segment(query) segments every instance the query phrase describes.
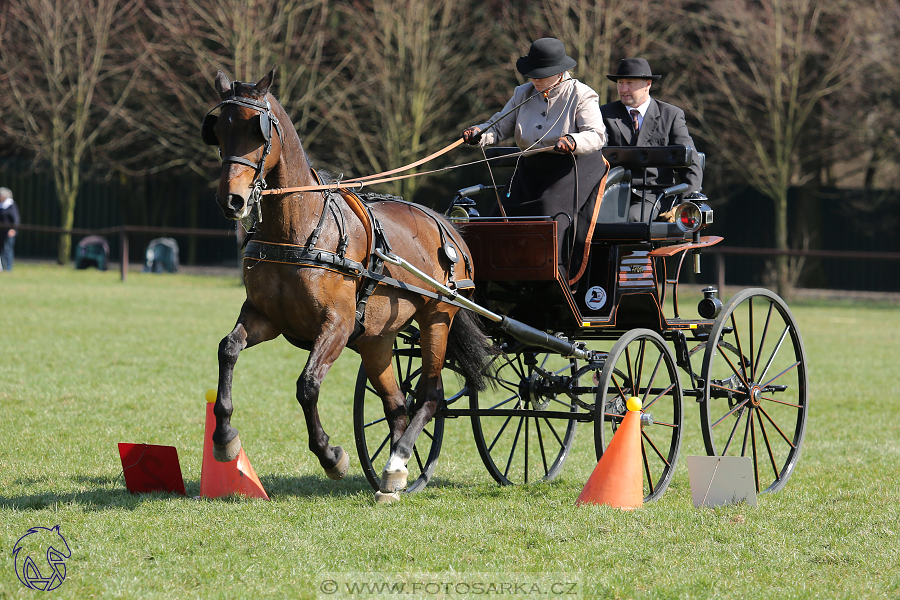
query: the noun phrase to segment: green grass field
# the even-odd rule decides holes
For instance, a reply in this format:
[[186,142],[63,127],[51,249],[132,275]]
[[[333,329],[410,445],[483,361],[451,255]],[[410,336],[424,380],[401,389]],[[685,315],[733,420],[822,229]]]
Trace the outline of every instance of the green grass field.
[[[51,594],[60,598],[282,598],[373,597],[325,593],[333,579],[340,585],[400,577],[450,580],[467,584],[441,596],[433,585],[405,598],[512,596],[501,588],[478,588],[477,582],[523,580],[534,585],[575,582],[554,597],[615,598],[896,598],[900,594],[900,309],[890,305],[817,302],[792,302],[809,358],[810,408],[803,457],[783,492],[760,496],[758,507],[693,508],[685,460],[662,500],[632,512],[594,506],[576,508],[573,503],[594,465],[591,426],[578,429],[573,455],[554,483],[499,488],[484,470],[465,419],[449,421],[437,474],[427,490],[390,506],[377,505],[356,461],[351,413],[358,358],[347,350],[325,380],[320,405],[323,422],[333,441],[351,452],[351,472],[343,482],[328,481],[310,452],[294,385],[306,355],[280,339],[245,352],[235,372],[234,420],[246,450],[272,501],[238,499],[198,500],[206,391],[216,385],[218,341],[233,328],[244,293],[235,277],[132,274],[124,285],[115,274],[22,263],[0,278],[0,598],[34,597],[16,578],[12,547],[30,528],[59,526],[72,551],[63,584]],[[188,495],[131,495],[125,490],[116,443],[139,442],[177,446]],[[697,404],[686,398],[684,455],[703,453]]]

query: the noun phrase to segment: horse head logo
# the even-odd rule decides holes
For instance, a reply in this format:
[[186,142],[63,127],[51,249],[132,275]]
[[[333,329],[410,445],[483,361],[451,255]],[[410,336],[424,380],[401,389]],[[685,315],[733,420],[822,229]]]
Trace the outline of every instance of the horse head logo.
[[65,560],[71,557],[71,551],[66,540],[59,531],[60,525],[56,526],[50,529],[39,527],[33,527],[15,543],[13,551],[16,573],[22,584],[31,589],[43,591],[50,591],[60,586],[66,577],[66,571]]

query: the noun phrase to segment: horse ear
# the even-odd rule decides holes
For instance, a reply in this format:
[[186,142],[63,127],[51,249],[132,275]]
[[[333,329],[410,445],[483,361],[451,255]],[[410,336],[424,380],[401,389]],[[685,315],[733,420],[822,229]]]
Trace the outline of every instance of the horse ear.
[[215,86],[217,91],[224,100],[226,95],[230,95],[232,91],[231,87],[231,83],[228,77],[219,69],[215,81]]
[[274,80],[275,70],[276,72],[276,66],[273,66],[269,73],[257,82],[255,86],[257,93],[263,96],[267,93]]

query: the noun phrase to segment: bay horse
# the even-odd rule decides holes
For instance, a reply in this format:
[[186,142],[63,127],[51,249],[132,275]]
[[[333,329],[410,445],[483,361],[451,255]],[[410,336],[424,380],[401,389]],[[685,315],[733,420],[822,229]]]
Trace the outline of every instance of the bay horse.
[[[261,195],[261,188],[315,187],[320,183],[287,113],[270,92],[276,68],[254,84],[231,80],[219,70],[214,84],[222,102],[205,117],[201,130],[205,142],[218,146],[223,163],[215,197],[226,218],[252,222],[254,230],[244,253],[243,274],[246,296],[234,329],[218,344],[218,393],[214,408],[216,426],[212,438],[216,461],[235,461],[241,447],[238,431],[231,425],[233,371],[240,351],[281,336],[310,353],[296,384],[296,396],[306,419],[310,447],[329,479],[342,479],[349,469],[349,455],[342,447],[331,445],[319,419],[317,404],[322,380],[347,345],[359,353],[370,384],[382,400],[391,435],[391,448],[376,497],[381,501],[394,501],[407,482],[407,466],[415,441],[443,398],[441,371],[449,350],[464,372],[468,385],[483,388],[481,368],[489,352],[489,343],[474,315],[440,296],[417,293],[413,276],[378,259],[372,250],[379,244],[444,284],[456,285],[466,297],[473,291],[471,254],[462,238],[440,214],[409,202],[387,200],[362,204],[356,195],[319,190]],[[396,335],[414,321],[420,330],[422,369],[416,404],[410,415],[392,369],[392,351]]]

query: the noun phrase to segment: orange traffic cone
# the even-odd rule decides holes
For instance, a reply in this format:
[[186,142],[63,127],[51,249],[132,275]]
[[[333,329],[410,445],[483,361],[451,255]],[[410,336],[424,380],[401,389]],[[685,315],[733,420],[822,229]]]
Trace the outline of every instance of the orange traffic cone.
[[214,457],[211,437],[216,425],[213,409],[216,398],[216,390],[209,390],[206,394],[206,415],[203,456],[202,461],[200,491],[201,497],[214,498],[236,494],[257,498],[269,499],[247,456],[242,447],[236,460],[225,463],[216,461]]
[[643,504],[643,488],[641,466],[641,411],[640,399],[633,397],[628,400],[628,411],[576,501],[576,506],[584,504],[603,504],[622,509],[640,508]]

